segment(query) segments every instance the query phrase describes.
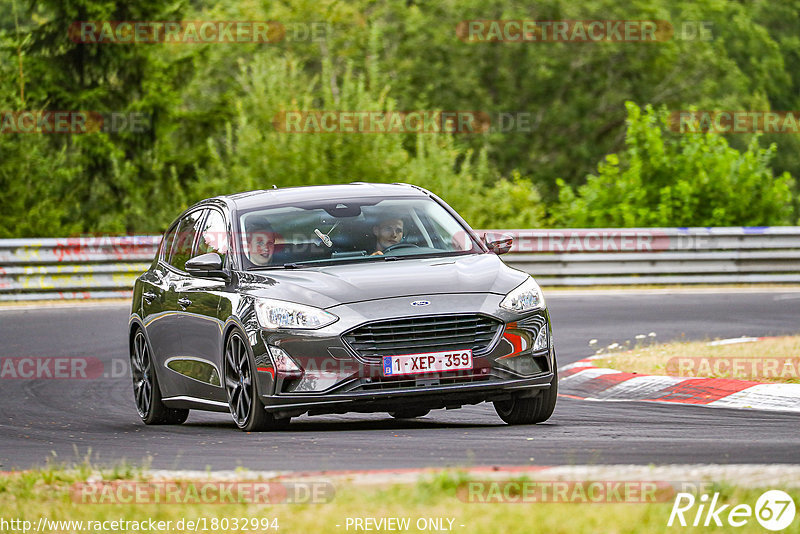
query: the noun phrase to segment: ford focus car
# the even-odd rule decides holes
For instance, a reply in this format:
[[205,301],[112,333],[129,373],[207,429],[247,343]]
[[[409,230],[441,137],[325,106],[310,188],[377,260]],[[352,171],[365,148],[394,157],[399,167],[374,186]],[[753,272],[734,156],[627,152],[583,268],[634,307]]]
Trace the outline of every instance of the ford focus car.
[[491,401],[499,417],[508,424],[533,424],[549,419],[557,399],[556,359],[549,316],[541,290],[530,275],[506,266],[498,256],[512,248],[509,235],[477,235],[455,211],[434,194],[410,184],[357,184],[303,187],[249,192],[203,200],[179,216],[165,233],[151,267],[135,282],[129,332],[134,398],[139,415],[145,424],[181,424],[192,409],[229,412],[239,429],[251,431],[285,427],[293,416],[350,412],[387,412],[397,418],[416,418],[435,410]]

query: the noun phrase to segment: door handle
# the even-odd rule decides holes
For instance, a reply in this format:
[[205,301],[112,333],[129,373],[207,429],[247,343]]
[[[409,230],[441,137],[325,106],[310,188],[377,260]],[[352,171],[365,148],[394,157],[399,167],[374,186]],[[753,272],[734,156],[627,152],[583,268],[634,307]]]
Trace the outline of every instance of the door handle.
[[190,299],[183,297],[185,298],[179,298],[177,302],[184,309],[192,304],[192,302]]
[[147,303],[152,303],[157,297],[156,293],[150,292],[144,292],[142,296]]

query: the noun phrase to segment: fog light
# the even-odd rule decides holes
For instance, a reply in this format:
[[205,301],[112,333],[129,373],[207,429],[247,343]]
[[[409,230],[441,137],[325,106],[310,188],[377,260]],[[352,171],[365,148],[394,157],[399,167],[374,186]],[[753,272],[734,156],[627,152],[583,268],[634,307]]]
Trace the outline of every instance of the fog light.
[[269,346],[269,350],[273,360],[276,370],[281,373],[288,374],[301,374],[302,370],[288,354],[280,348],[273,346]]
[[536,352],[544,350],[548,348],[547,337],[547,326],[545,323],[540,330],[537,336],[532,351]]

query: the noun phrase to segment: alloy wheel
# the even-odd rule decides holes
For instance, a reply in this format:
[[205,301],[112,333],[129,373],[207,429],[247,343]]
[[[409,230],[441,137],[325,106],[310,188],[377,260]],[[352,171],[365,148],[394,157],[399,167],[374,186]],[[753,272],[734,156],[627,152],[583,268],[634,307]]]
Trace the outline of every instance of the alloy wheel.
[[140,417],[145,418],[150,414],[153,387],[152,374],[152,362],[148,346],[143,333],[140,331],[135,334],[133,352],[131,356],[132,367],[131,365],[136,406]]
[[225,368],[225,378],[226,388],[230,410],[236,424],[240,427],[245,426],[249,420],[252,403],[252,374],[247,350],[242,339],[238,334],[233,334],[228,341],[225,354],[226,363]]

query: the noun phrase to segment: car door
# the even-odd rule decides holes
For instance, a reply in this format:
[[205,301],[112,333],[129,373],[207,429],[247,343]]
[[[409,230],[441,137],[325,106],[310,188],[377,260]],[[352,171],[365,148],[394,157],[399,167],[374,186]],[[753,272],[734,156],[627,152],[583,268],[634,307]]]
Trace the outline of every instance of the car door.
[[[225,391],[221,383],[224,317],[219,317],[219,303],[228,284],[225,280],[188,275],[179,292],[178,301],[183,313],[182,339],[184,360],[181,364],[188,372],[184,373],[188,380],[186,386],[194,397],[220,402],[228,400]],[[223,266],[227,262],[230,237],[226,220],[222,212],[214,208],[208,209],[192,254],[194,256],[212,252],[219,254],[223,259]]]
[[166,233],[161,245],[155,265],[141,278],[144,285],[142,292],[142,315],[147,337],[149,339],[155,361],[162,364],[169,356],[179,352],[180,348],[178,339],[175,313],[177,295],[174,290],[175,280],[174,275],[168,267],[168,263],[179,224],[177,220]]
[[174,370],[174,365],[169,365],[173,360],[182,358],[185,354],[184,342],[185,308],[181,301],[182,291],[191,278],[184,270],[185,263],[191,256],[205,213],[204,209],[198,209],[185,214],[178,222],[169,255],[163,263],[163,302],[159,320],[152,324],[157,324],[155,341],[150,342],[158,345],[159,349],[154,348],[156,362],[160,369],[168,369],[158,374],[163,397],[186,395],[187,389],[182,375]]

